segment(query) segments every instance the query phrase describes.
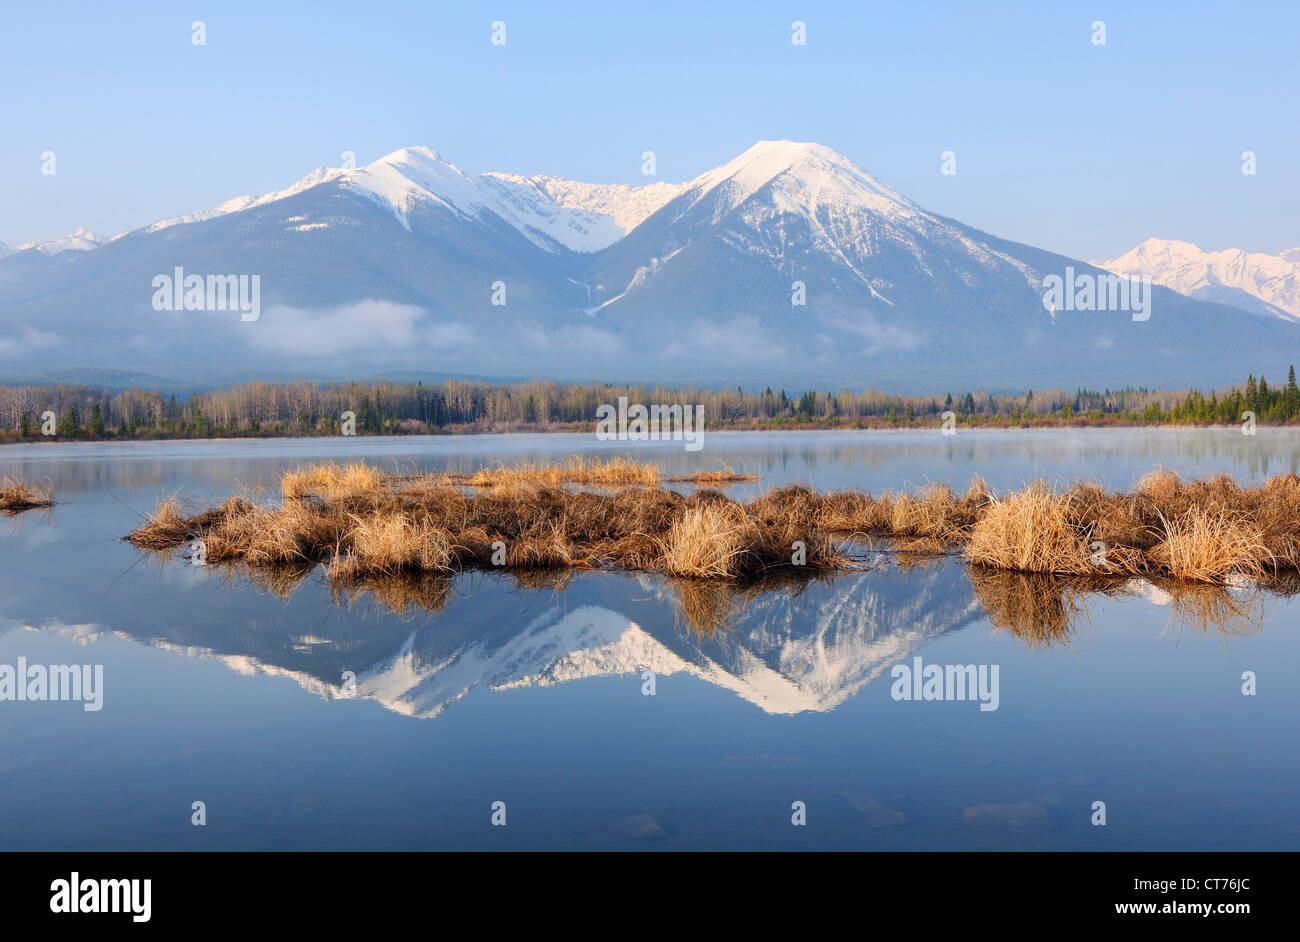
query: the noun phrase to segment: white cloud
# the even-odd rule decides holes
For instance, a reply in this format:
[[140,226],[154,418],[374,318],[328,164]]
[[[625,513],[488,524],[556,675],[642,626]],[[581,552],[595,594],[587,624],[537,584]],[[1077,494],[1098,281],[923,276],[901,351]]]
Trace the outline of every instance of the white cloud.
[[326,308],[312,309],[275,305],[264,311],[258,321],[244,325],[249,342],[258,347],[275,351],[312,355],[417,348],[447,348],[471,344],[475,338],[472,328],[458,322],[422,323],[428,312],[417,306],[379,300],[365,299],[355,303]]
[[7,355],[56,346],[62,342],[62,338],[57,334],[39,330],[32,327],[24,327],[17,337],[0,335],[0,355]]
[[760,363],[777,361],[786,357],[786,350],[774,333],[763,330],[756,318],[740,316],[725,324],[706,322],[695,325],[665,347],[662,352],[663,358],[696,362],[702,357],[715,358],[721,357],[723,362],[733,363],[740,362]]
[[547,330],[535,324],[520,329],[519,334],[535,351],[546,352],[556,351],[587,356],[612,356],[622,353],[623,344],[620,338],[598,328],[589,326],[572,326]]
[[853,333],[868,341],[863,353],[873,353],[891,351],[911,351],[921,346],[921,335],[907,328],[881,322],[868,312],[863,311],[852,315],[827,316],[822,318],[823,322],[837,329]]

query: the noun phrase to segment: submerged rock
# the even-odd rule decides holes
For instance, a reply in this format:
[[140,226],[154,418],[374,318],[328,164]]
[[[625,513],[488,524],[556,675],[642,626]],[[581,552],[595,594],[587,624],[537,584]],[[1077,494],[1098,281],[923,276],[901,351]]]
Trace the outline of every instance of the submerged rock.
[[640,814],[623,818],[613,822],[607,826],[607,830],[615,837],[637,840],[664,837],[666,833],[657,821],[648,814]]
[[1044,829],[1048,824],[1048,814],[1046,808],[1040,804],[1026,802],[1005,804],[984,804],[967,807],[962,812],[963,819],[966,824],[977,829],[1023,832]]
[[842,791],[837,794],[867,821],[871,827],[877,828],[908,825],[911,821],[904,812],[889,808],[877,800],[869,793],[853,791]]

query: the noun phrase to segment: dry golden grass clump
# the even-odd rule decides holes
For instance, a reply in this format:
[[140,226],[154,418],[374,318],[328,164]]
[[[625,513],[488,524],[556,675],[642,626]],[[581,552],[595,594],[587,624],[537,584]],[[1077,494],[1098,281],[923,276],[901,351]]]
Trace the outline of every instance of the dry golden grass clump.
[[1233,574],[1259,578],[1272,570],[1274,560],[1260,527],[1240,514],[1230,511],[1216,513],[1201,506],[1194,506],[1172,520],[1162,517],[1163,537],[1149,553],[1158,570],[1176,579],[1200,582],[1221,582]]
[[821,500],[818,515],[818,524],[828,530],[842,532],[866,532],[866,524],[874,501],[869,494],[857,491],[836,491],[828,494]]
[[[156,551],[202,539],[208,559],[269,566],[304,561],[326,565],[333,580],[352,580],[411,572],[452,573],[468,567],[520,569],[610,568],[657,571],[688,578],[744,579],[792,566],[829,567],[847,566],[815,522],[820,498],[805,490],[797,513],[781,491],[748,507],[706,486],[687,496],[665,488],[655,468],[619,459],[597,464],[576,459],[552,468],[530,465],[490,469],[466,475],[391,476],[362,465],[325,465],[287,472],[280,483],[285,499],[276,505],[234,497],[218,507],[190,514],[175,496],[161,501],[151,517],[127,538],[138,546]],[[568,488],[565,483],[600,487],[601,491]],[[725,472],[707,472],[713,481]]]
[[280,483],[286,499],[277,506],[240,497],[192,515],[175,497],[166,499],[128,539],[142,548],[160,550],[202,538],[208,558],[260,564],[326,563],[335,580],[409,572],[453,573],[465,568],[646,570],[695,579],[752,580],[779,571],[829,571],[855,567],[830,535],[888,537],[899,552],[919,555],[962,549],[967,561],[999,570],[1067,576],[1107,577],[1154,576],[1221,585],[1234,578],[1273,580],[1300,570],[1300,479],[1288,474],[1245,489],[1225,474],[1185,483],[1167,470],[1148,475],[1129,493],[1108,493],[1096,483],[1080,482],[1058,492],[1039,481],[1014,492],[994,496],[979,478],[960,496],[945,484],[930,484],[906,493],[818,492],[801,485],[782,486],[745,504],[705,485],[687,496],[667,488],[655,468],[621,459],[600,463],[575,459],[557,466],[520,465],[460,475],[391,476],[363,465],[325,465],[289,472]]
[[307,469],[287,472],[281,478],[281,490],[286,498],[300,498],[310,494],[315,494],[330,500],[354,494],[372,492],[386,484],[386,475],[363,462],[351,462],[345,465],[339,465],[332,462],[313,466]]
[[389,514],[378,512],[354,517],[350,533],[352,551],[347,559],[360,570],[376,574],[389,574],[403,570],[450,572],[453,568],[453,557],[447,532],[417,515],[399,511]]
[[432,475],[431,479],[444,483],[473,488],[498,488],[559,487],[565,484],[593,487],[610,487],[636,485],[657,486],[662,483],[662,475],[656,466],[648,462],[637,462],[621,457],[603,460],[575,456],[563,462],[551,464],[524,462],[513,465],[481,469],[470,474],[453,473],[441,475]]
[[734,576],[740,567],[741,558],[756,540],[758,529],[743,508],[735,504],[716,504],[688,508],[674,520],[666,538],[662,538],[661,556],[663,568],[668,574],[708,579],[726,579]]
[[189,539],[201,529],[200,523],[187,515],[181,502],[176,496],[160,500],[143,525],[131,533],[128,538],[132,543],[143,549],[162,550],[176,546]]
[[423,482],[472,488],[517,489],[535,487],[560,487],[564,485],[606,488],[634,486],[658,487],[665,483],[685,483],[705,485],[722,485],[757,481],[760,475],[734,472],[730,469],[697,472],[665,478],[655,464],[619,457],[603,460],[575,456],[559,464],[520,463],[515,465],[481,469],[470,474],[456,473],[428,475]]
[[940,547],[964,542],[971,529],[989,504],[991,497],[983,480],[976,477],[959,498],[948,484],[929,483],[909,493],[886,492],[874,500],[869,494],[856,491],[833,492],[821,499],[820,524],[829,530],[899,538],[910,538],[918,544]]
[[971,532],[965,555],[974,563],[1024,571],[1078,575],[1121,575],[1162,576],[1190,582],[1222,584],[1237,576],[1258,581],[1300,569],[1300,480],[1291,475],[1274,477],[1260,487],[1244,488],[1225,474],[1184,483],[1170,471],[1160,470],[1144,476],[1130,494],[1108,494],[1096,483],[1077,483],[1060,494],[1039,483],[994,501]]
[[31,509],[53,506],[54,502],[52,495],[52,485],[48,482],[41,488],[7,476],[0,480],[0,512],[15,513]]
[[760,478],[760,474],[736,472],[730,469],[724,469],[715,471],[699,471],[688,474],[672,476],[667,479],[669,483],[687,483],[705,485],[725,485],[739,483],[757,482]]
[[1095,570],[1081,535],[1070,523],[1066,513],[1067,501],[1049,490],[1039,481],[1026,489],[992,501],[977,524],[972,528],[966,550],[966,558],[975,563],[1000,569],[1039,573],[1085,573]]

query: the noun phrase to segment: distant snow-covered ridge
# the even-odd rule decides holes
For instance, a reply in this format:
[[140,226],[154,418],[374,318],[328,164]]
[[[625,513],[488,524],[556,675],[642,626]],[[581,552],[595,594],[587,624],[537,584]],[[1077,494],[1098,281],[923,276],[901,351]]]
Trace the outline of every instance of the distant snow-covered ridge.
[[102,239],[84,227],[80,227],[75,232],[57,239],[41,243],[31,242],[20,245],[17,250],[9,250],[0,243],[0,258],[15,251],[35,250],[45,255],[54,255],[67,251],[89,251],[99,247],[107,240]]
[[1230,249],[1215,252],[1206,251],[1191,243],[1153,238],[1145,241],[1127,253],[1112,260],[1092,263],[1118,274],[1129,276],[1150,276],[1153,282],[1194,298],[1225,303],[1288,320],[1300,321],[1300,247],[1273,255]]
[[[206,221],[283,200],[333,180],[389,210],[408,229],[409,212],[422,203],[438,203],[473,218],[488,210],[511,224],[533,242],[553,252],[558,247],[580,252],[595,252],[619,240],[643,220],[682,191],[686,184],[655,182],[644,185],[582,183],[557,177],[486,172],[472,179],[428,147],[404,147],[368,165],[353,169],[320,167],[284,189],[263,195],[239,195],[215,207],[165,218],[142,228],[149,234],[180,225]],[[68,250],[88,251],[106,242],[83,228],[70,235],[44,243],[27,243],[14,250],[0,243],[0,257],[32,247],[48,255]]]

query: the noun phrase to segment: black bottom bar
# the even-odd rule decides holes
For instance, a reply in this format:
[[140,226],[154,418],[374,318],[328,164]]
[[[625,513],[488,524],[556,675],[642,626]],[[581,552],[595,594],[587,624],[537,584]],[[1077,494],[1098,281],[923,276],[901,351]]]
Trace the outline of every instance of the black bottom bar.
[[806,921],[833,914],[873,925],[876,917],[897,918],[911,912],[925,926],[1164,925],[1181,928],[1195,922],[1231,930],[1261,918],[1276,920],[1285,914],[1295,858],[1287,854],[1177,853],[1121,854],[701,854],[697,855],[375,854],[278,853],[180,854],[7,854],[8,874],[0,888],[6,927],[34,923],[95,928],[246,928],[267,926],[369,932],[396,920],[435,920],[429,931],[448,927],[443,919],[481,916],[484,929],[497,930],[505,923],[590,926],[592,916],[616,920],[605,925],[661,924],[681,908],[716,907],[725,923]]

